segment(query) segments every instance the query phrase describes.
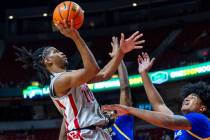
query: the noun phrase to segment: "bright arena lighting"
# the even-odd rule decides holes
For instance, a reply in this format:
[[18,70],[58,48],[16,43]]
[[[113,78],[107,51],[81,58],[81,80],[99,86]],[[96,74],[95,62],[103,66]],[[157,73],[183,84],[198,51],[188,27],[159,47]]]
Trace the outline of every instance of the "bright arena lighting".
[[45,17],[49,15],[47,13],[43,13],[44,18]]
[[135,7],[137,6],[137,3],[133,3],[132,6]]
[[15,18],[11,15],[7,18],[11,19]]
[[[160,84],[168,82],[181,80],[190,78],[195,77],[203,76],[205,75],[209,75],[210,73],[210,61],[208,62],[206,62],[192,65],[188,66],[180,67],[169,69],[162,70],[154,72],[150,72],[149,75],[151,79],[152,83],[156,84]],[[96,92],[112,90],[115,90],[120,88],[120,84],[119,79],[118,77],[113,77],[109,80],[92,84],[88,84],[89,87],[92,91]],[[44,88],[40,88],[39,86],[32,85],[23,90],[23,94],[24,98],[32,98],[36,95],[41,96],[49,94],[50,90],[49,91],[49,86],[45,86]],[[138,73],[137,75],[133,75],[129,76],[129,81],[130,87],[139,87],[143,85],[143,83],[142,79]]]

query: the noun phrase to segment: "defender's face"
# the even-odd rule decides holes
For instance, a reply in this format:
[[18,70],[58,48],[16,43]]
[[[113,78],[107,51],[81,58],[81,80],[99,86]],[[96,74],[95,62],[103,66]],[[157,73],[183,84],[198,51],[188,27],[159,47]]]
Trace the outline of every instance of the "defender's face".
[[181,111],[185,114],[189,113],[190,112],[202,112],[200,111],[201,107],[202,106],[203,106],[201,99],[195,94],[191,93],[193,94],[188,95],[184,100],[182,103]]
[[52,47],[48,49],[49,53],[46,59],[50,59],[48,60],[53,64],[57,65],[58,67],[63,68],[65,69],[68,64],[68,60],[65,54],[62,52],[53,47]]

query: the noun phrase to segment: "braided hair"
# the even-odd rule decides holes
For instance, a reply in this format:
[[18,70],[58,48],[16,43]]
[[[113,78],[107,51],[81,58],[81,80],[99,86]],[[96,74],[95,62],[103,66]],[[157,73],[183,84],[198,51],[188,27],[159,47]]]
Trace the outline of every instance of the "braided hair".
[[49,81],[51,73],[46,69],[44,64],[43,61],[49,53],[51,46],[49,46],[43,47],[38,49],[32,53],[32,50],[27,50],[25,47],[19,48],[15,46],[13,48],[17,51],[16,54],[17,58],[16,61],[20,61],[24,63],[22,67],[25,69],[29,69],[34,70],[37,74],[40,80],[42,85],[46,85]]

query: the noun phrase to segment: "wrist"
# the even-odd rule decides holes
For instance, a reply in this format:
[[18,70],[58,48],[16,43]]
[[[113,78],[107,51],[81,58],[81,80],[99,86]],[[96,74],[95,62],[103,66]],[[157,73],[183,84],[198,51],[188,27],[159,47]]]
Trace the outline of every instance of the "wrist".
[[127,109],[127,115],[131,115],[132,113],[132,107],[128,106]]
[[147,75],[148,72],[145,70],[139,73],[142,75]]
[[75,41],[79,39],[77,38],[80,38],[80,36],[79,32],[75,30],[76,31],[72,31],[74,32],[70,33],[68,37]]
[[76,34],[70,37],[75,43],[79,41],[81,38],[79,34],[80,33],[74,33]]
[[118,52],[119,54],[124,55],[125,55],[125,52],[120,48],[119,47]]

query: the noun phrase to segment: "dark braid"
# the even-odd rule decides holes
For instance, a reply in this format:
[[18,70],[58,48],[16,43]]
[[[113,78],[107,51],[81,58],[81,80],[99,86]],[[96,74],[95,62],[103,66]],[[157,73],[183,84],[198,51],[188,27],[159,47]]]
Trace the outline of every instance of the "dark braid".
[[37,74],[41,81],[42,86],[43,85],[46,85],[49,80],[51,74],[47,71],[43,63],[44,58],[48,55],[48,48],[51,48],[49,47],[44,47],[37,49],[33,54],[31,50],[27,50],[25,47],[19,48],[14,46],[14,49],[18,52],[16,53],[17,57],[16,61],[20,61],[24,63],[22,67],[25,69],[30,69],[35,70]]

